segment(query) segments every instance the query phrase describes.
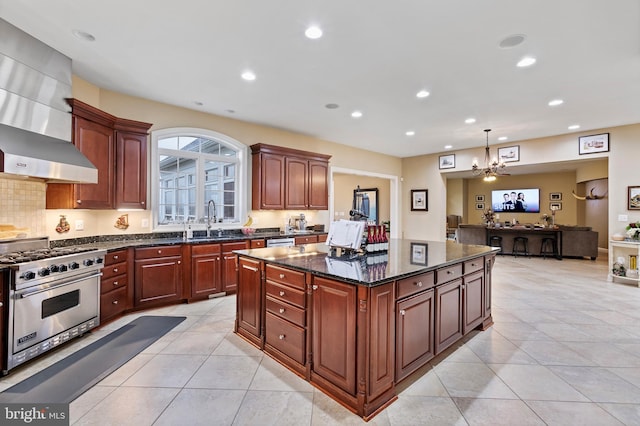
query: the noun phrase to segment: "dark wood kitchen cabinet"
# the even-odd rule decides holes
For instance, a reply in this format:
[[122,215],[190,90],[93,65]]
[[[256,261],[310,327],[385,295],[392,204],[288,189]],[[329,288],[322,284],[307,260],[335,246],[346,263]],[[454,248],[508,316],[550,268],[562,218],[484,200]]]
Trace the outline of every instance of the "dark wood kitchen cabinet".
[[135,279],[134,289],[135,297],[135,307],[158,304],[182,300],[182,246],[177,246],[159,246],[135,249],[135,271],[134,275]]
[[5,272],[0,270],[0,370],[4,371],[7,367],[6,363],[7,357],[7,349],[6,342],[8,337],[7,335],[7,331],[5,328],[5,315],[7,315],[8,309],[7,303],[8,289],[4,289],[4,283],[9,281],[4,279]]
[[152,124],[116,117],[75,99],[67,99],[72,108],[73,143],[94,165],[98,171],[98,182],[94,184],[75,184],[51,183],[47,185],[46,208],[53,209],[106,209],[129,208],[142,209],[146,208],[147,143],[149,129]]
[[253,170],[252,191],[252,209],[295,210],[328,210],[328,162],[331,156],[264,144],[251,145],[253,158],[252,163]]
[[457,341],[463,336],[462,317],[462,279],[459,278],[435,288],[435,354],[439,354],[445,349]]
[[482,324],[485,316],[484,303],[484,258],[478,258],[464,263],[465,276],[463,278],[463,334],[466,334],[473,329]]
[[221,244],[222,258],[222,269],[221,273],[222,291],[229,293],[236,291],[238,279],[237,274],[238,267],[237,260],[237,256],[232,252],[235,250],[241,250],[249,248],[249,240],[244,240],[246,241],[223,243]]
[[263,305],[263,297],[262,274],[264,263],[244,257],[239,258],[238,277],[237,311],[235,327],[235,332],[241,335],[258,347],[263,348],[263,338],[262,333],[263,315],[262,311]]
[[105,256],[104,267],[102,271],[101,284],[100,311],[100,322],[104,323],[123,313],[126,310],[132,307],[132,301],[129,297],[129,264],[128,249],[123,249],[109,252]]
[[204,297],[213,294],[222,292],[221,273],[221,249],[220,244],[204,244],[200,245],[190,245],[191,265],[190,271],[191,279],[191,298]]

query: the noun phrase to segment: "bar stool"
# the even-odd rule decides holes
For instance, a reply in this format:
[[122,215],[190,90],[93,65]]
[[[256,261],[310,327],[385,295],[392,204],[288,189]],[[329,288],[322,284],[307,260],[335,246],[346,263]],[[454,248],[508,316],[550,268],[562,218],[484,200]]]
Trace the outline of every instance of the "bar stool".
[[512,252],[513,256],[516,256],[520,254],[530,256],[530,254],[528,248],[528,239],[527,237],[517,236],[519,237],[514,237],[513,241],[513,245]]
[[552,255],[557,258],[558,254],[556,239],[555,237],[544,237],[542,240],[540,253],[545,259],[547,255]]
[[502,237],[500,236],[491,236],[489,241],[490,243],[489,245],[492,247],[499,247],[500,249],[500,254],[502,251]]

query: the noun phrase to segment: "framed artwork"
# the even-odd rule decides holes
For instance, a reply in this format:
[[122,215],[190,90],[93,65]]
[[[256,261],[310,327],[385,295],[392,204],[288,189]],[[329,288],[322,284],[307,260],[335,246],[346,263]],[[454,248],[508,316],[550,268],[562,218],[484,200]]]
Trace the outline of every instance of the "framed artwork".
[[478,210],[484,210],[485,206],[485,204],[483,203],[476,203],[476,205],[475,209]]
[[411,190],[411,211],[428,211],[428,189],[420,189],[418,190]]
[[499,161],[504,162],[516,162],[520,161],[520,149],[519,145],[515,145],[517,146],[513,146],[498,148],[498,157]]
[[609,133],[604,133],[602,134],[585,136],[579,137],[579,155],[590,154],[594,153],[607,152],[609,151]]
[[628,186],[628,210],[640,210],[640,186]]
[[553,202],[549,204],[549,209],[552,210],[562,210],[562,203],[560,202]]
[[486,201],[485,200],[485,196],[483,195],[476,195],[475,198],[475,202],[477,203]]
[[358,189],[353,189],[353,195],[352,210],[355,210],[367,216],[367,222],[378,224],[379,219],[378,215],[379,209],[379,205],[378,188]]
[[549,196],[550,201],[561,201],[562,199],[562,193],[550,193]]
[[455,154],[451,154],[449,155],[443,155],[439,156],[439,169],[444,169],[455,168]]
[[427,265],[427,253],[428,245],[423,243],[411,243],[411,258],[410,263],[413,264],[423,265]]

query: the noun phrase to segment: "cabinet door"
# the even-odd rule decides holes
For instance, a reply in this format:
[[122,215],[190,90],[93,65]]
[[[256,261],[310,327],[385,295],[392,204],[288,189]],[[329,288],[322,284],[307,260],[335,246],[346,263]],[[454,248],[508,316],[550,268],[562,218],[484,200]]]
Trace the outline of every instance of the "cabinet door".
[[436,288],[435,293],[436,300],[435,323],[435,353],[438,354],[462,337],[462,279],[457,279]]
[[285,171],[285,161],[284,156],[265,153],[253,155],[253,183],[252,187],[253,195],[252,201],[253,209],[271,209],[280,210],[284,209]]
[[154,258],[139,260],[135,260],[135,305],[140,306],[162,302],[167,302],[181,299],[182,293],[182,286],[181,257],[175,256],[170,257]]
[[484,316],[483,290],[484,272],[480,271],[463,277],[463,334],[466,334],[483,322]]
[[356,287],[326,279],[315,277],[313,288],[312,342],[313,364],[313,372],[350,394],[355,396],[356,386],[356,315],[357,309]]
[[245,336],[249,335],[255,337],[252,341],[258,345],[262,335],[261,331],[262,323],[262,283],[261,274],[262,264],[258,261],[243,257],[239,257],[238,280],[237,305],[237,317],[236,330]]
[[307,209],[308,205],[308,160],[301,159],[293,157],[287,157],[285,160],[286,173],[285,171],[285,209]]
[[328,163],[319,161],[309,160],[309,166],[308,179],[309,183],[308,190],[308,208],[312,210],[328,210]]
[[434,356],[434,290],[429,290],[397,303],[396,318],[396,381],[400,381],[414,371],[422,366]]
[[240,242],[228,243],[222,243],[222,291],[229,292],[235,292],[237,289],[238,277],[237,270],[238,272],[237,256],[232,252],[235,250],[242,250],[249,247],[249,240]]
[[89,160],[98,170],[98,184],[74,184],[75,201],[75,208],[100,209],[112,209],[114,205],[113,183],[114,179],[114,132],[112,128],[90,121],[80,117],[74,116],[73,121],[74,128],[73,143]]
[[147,135],[121,131],[116,132],[116,168],[115,208],[127,208],[146,209],[147,185]]
[[495,258],[495,254],[494,256],[486,257],[485,260],[485,268],[484,303],[484,318],[486,319],[491,316],[491,308],[492,304],[491,300],[492,296],[492,269]]
[[218,293],[222,291],[221,280],[220,274],[221,274],[220,268],[221,258],[219,253],[215,253],[217,254],[192,256],[191,263],[191,296],[194,297]]

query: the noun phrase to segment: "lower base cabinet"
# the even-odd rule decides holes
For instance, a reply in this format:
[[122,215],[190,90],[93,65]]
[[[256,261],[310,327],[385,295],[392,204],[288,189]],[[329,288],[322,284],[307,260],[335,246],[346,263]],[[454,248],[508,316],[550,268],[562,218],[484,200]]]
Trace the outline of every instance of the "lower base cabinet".
[[396,314],[396,380],[400,381],[425,364],[435,355],[434,348],[434,290],[428,290],[418,295],[397,303]]
[[104,323],[118,316],[131,307],[131,301],[129,298],[129,276],[128,272],[129,264],[128,249],[109,252],[105,255],[105,261],[101,279],[100,314],[100,322]]
[[178,301],[182,299],[182,246],[156,246],[152,247],[135,249],[135,307]]
[[460,278],[435,288],[435,354],[439,354],[445,349],[457,341],[463,336],[462,317],[462,279]]
[[263,293],[262,278],[263,264],[264,263],[243,257],[239,259],[238,278],[238,292],[236,301],[237,309],[235,331],[259,347],[263,348],[262,335],[262,327]]

